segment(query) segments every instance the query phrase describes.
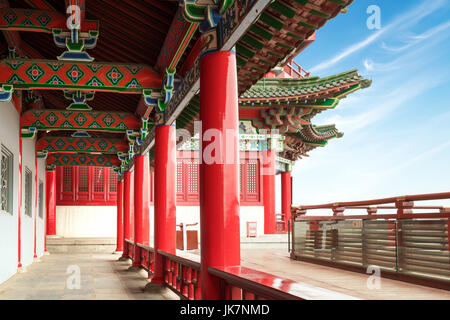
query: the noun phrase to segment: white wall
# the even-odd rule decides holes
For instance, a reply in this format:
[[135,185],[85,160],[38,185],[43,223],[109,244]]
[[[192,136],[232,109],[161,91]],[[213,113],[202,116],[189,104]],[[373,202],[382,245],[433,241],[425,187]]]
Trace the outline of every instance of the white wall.
[[37,215],[38,213],[37,220],[37,256],[39,257],[44,254],[45,233],[46,221],[46,208],[45,201],[46,187],[45,183],[46,175],[46,168],[45,159],[38,159],[38,183],[37,188],[39,187],[39,183],[42,182],[43,184],[43,218],[39,218],[39,203],[38,201]]
[[63,237],[108,237],[115,238],[117,235],[117,206],[56,206],[56,235]]
[[[35,204],[35,171],[36,173],[35,164],[35,139],[22,139],[22,204],[21,227],[21,249],[22,265],[25,267],[29,265],[33,262],[34,252],[34,226],[35,212],[34,208]],[[32,215],[31,217],[25,214],[25,173],[27,167],[32,173],[32,207],[31,211]]]
[[[13,215],[5,212],[0,212],[0,284],[12,276],[17,272],[18,260],[18,214],[19,158],[19,116],[13,104],[11,103],[0,103],[1,116],[0,117],[0,143],[6,147],[13,153],[14,159],[13,188]],[[35,207],[36,187],[35,180],[35,143],[36,139],[22,139],[22,166],[23,170],[22,181],[22,204],[21,227],[21,262],[24,267],[28,266],[33,262],[34,254],[34,247],[35,235],[34,231]],[[28,167],[32,172],[32,217],[26,216],[24,211],[25,191],[24,193],[25,177],[25,167]],[[42,256],[44,251],[45,215],[44,213],[44,219],[37,218],[36,225],[36,241],[37,257]],[[38,160],[38,179],[45,183],[45,160]]]
[[[257,222],[257,236],[264,234],[264,206],[240,206],[240,233],[241,237],[246,237],[247,229],[247,222]],[[200,236],[200,206],[177,206],[177,214],[176,223],[178,224],[182,223],[189,224],[198,222],[199,224],[194,227],[189,227],[188,231],[189,230],[199,230],[199,238]],[[151,226],[153,225],[151,221]]]
[[6,280],[15,274],[17,270],[18,260],[18,186],[19,173],[18,169],[19,141],[19,116],[12,103],[0,103],[0,143],[6,146],[14,155],[14,168],[13,183],[14,187],[13,206],[13,215],[0,211],[0,283]]

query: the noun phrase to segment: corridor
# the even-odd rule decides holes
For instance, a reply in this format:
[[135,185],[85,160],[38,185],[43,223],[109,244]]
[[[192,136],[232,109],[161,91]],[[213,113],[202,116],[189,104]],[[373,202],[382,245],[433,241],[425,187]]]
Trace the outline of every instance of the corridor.
[[[142,270],[138,271],[127,270],[132,265],[130,261],[120,262],[118,254],[99,253],[73,254],[53,254],[42,257],[40,262],[33,264],[27,268],[25,273],[18,273],[0,285],[0,300],[130,300],[177,300],[178,296],[168,289],[159,294],[142,292],[146,282],[146,272]],[[79,288],[75,279],[78,269],[80,277]]]

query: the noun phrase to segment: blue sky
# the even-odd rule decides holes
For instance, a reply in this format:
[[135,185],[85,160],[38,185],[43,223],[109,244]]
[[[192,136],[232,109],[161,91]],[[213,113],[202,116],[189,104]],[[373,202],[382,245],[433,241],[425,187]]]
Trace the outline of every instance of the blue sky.
[[[310,152],[310,157],[296,162],[293,172],[294,181],[293,192],[293,204],[316,204],[340,201],[361,200],[403,195],[450,191],[450,0],[355,0],[346,14],[340,14],[316,33],[316,41],[296,58],[296,62],[314,75],[324,77],[357,68],[362,76],[373,80],[372,86],[368,89],[358,91],[340,102],[336,109],[327,111],[314,118],[313,122],[317,125],[335,123],[344,134],[344,138],[332,140],[325,148],[319,148]],[[368,30],[366,22],[370,15],[366,11],[370,5],[378,5],[381,10],[381,29]]]

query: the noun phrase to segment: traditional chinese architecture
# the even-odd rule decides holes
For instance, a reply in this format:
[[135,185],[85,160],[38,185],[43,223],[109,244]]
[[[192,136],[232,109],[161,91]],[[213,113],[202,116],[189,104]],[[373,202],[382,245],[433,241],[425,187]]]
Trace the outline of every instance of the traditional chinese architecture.
[[[355,91],[370,86],[370,81],[360,76],[356,70],[322,78],[310,74],[292,60],[315,40],[315,32],[350,5],[353,0],[262,0],[100,1],[0,0],[0,57],[0,99],[1,189],[0,240],[9,246],[1,248],[0,283],[46,252],[46,236],[108,236],[112,228],[117,238],[117,250],[136,267],[145,267],[153,285],[168,285],[183,297],[193,299],[244,298],[292,298],[301,296],[293,282],[285,281],[290,290],[276,289],[267,282],[263,291],[245,291],[231,280],[250,274],[261,285],[271,277],[240,266],[240,240],[250,223],[256,223],[257,234],[285,233],[291,217],[291,172],[293,164],[315,148],[325,146],[329,140],[344,136],[334,125],[316,126],[313,122],[314,115],[338,107],[339,101]],[[176,229],[179,222],[197,224],[200,241],[200,261],[187,262],[176,256]],[[282,174],[282,214],[275,213],[275,176]]]

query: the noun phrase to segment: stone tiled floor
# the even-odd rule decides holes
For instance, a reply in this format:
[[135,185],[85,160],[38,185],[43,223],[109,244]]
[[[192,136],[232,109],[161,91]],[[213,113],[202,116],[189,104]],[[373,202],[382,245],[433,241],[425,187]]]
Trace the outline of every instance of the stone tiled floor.
[[[121,300],[137,299],[142,300],[157,300],[178,299],[177,295],[168,290],[158,294],[142,292],[147,280],[145,271],[129,271],[130,261],[118,262],[119,255],[102,253],[88,254],[70,254],[53,254],[42,257],[41,261],[28,266],[25,273],[19,273],[0,285],[0,300],[63,300],[70,299]],[[81,282],[79,289],[69,289],[72,272],[67,273],[69,266],[79,266]],[[66,284],[69,278],[69,286]]]

